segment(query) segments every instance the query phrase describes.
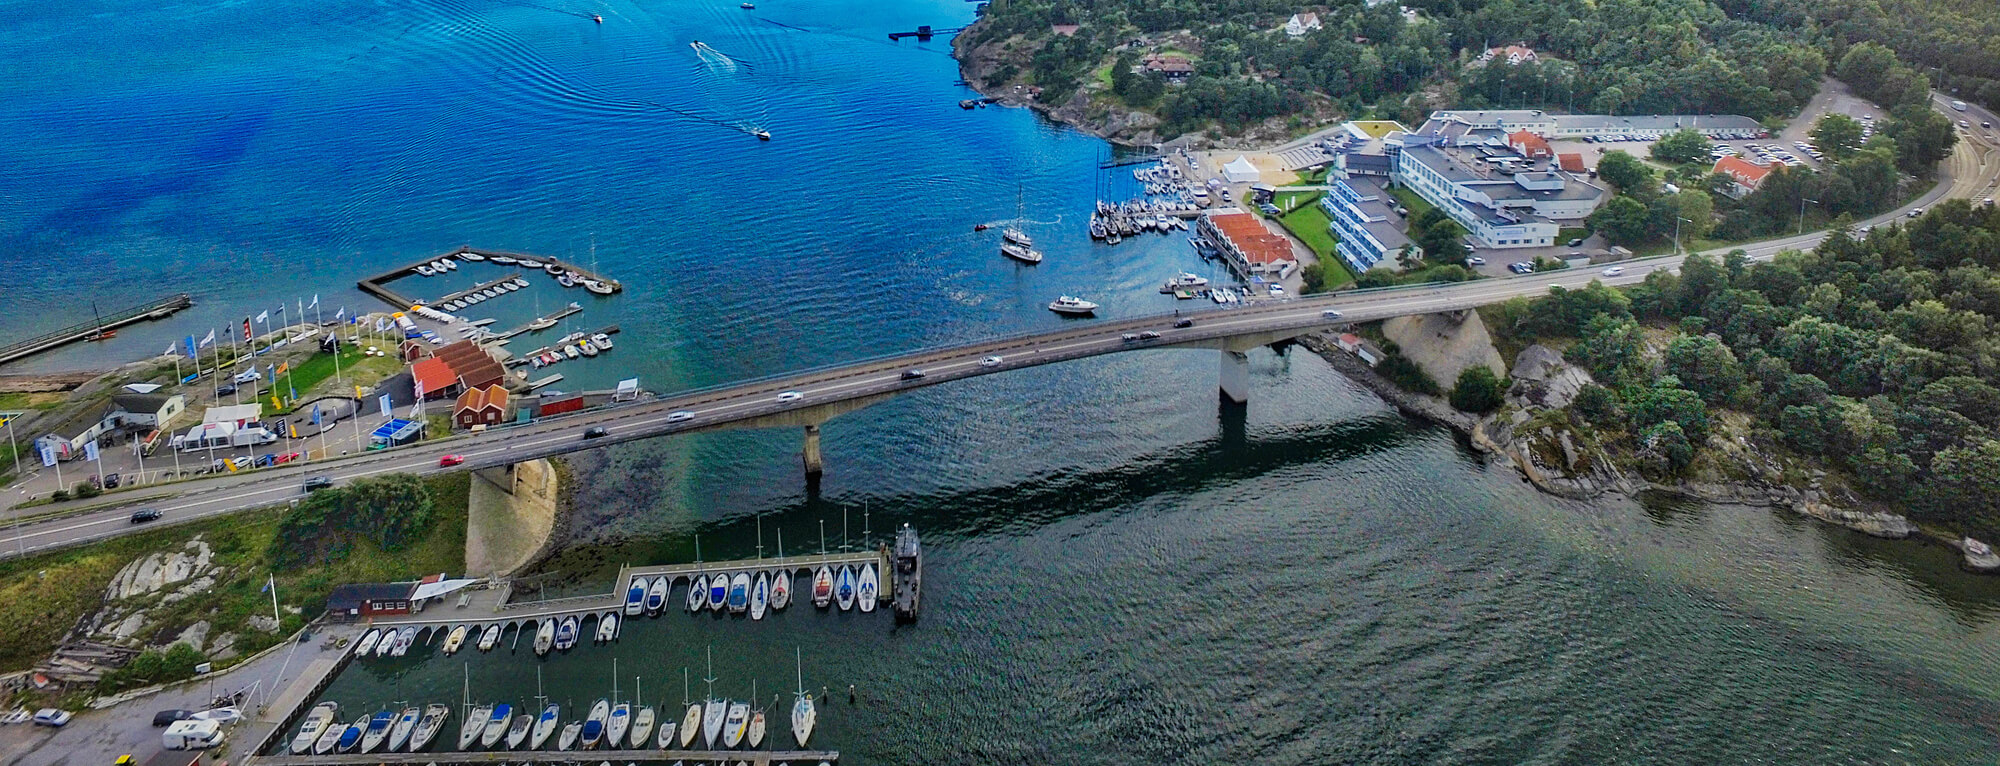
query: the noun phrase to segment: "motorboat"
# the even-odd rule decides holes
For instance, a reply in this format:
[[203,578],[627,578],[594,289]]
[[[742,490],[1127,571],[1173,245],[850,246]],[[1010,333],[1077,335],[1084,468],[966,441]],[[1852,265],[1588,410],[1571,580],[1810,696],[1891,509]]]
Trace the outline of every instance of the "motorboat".
[[422,711],[415,707],[410,707],[403,710],[396,718],[392,726],[386,743],[388,752],[402,750],[409,740],[422,716]]
[[804,689],[802,679],[802,662],[799,650],[795,650],[795,670],[798,686],[795,696],[795,701],[791,714],[792,731],[799,747],[805,747],[816,723],[816,710],[812,698]]
[[612,341],[608,334],[600,332],[592,335],[589,341],[601,351],[607,351],[613,348]]
[[543,270],[550,276],[558,276],[564,273],[565,270],[558,264],[552,263],[542,265]]
[[518,749],[527,741],[535,720],[534,716],[524,713],[514,715],[513,721],[509,726],[505,736],[506,748],[510,750]]
[[566,274],[556,277],[557,282],[563,287],[568,288],[576,286],[576,282]]
[[772,573],[770,579],[770,607],[774,610],[782,610],[789,604],[791,575],[789,571],[781,569]]
[[822,564],[815,572],[813,582],[812,599],[815,606],[819,608],[826,608],[831,602],[833,594],[834,579],[830,569]]
[[435,271],[427,265],[421,265],[416,267],[415,271],[421,276],[428,277],[435,275]]
[[514,289],[527,289],[531,284],[523,278],[516,276],[510,283]]
[[730,578],[724,573],[719,573],[709,578],[708,601],[711,609],[722,612],[726,607]]
[[514,261],[519,265],[531,269],[540,269],[544,267],[544,263],[539,261],[527,258],[518,258]]
[[510,704],[504,703],[497,703],[493,708],[491,713],[487,718],[479,739],[481,746],[490,749],[500,742],[502,738],[506,733],[512,718],[512,709]]
[[411,736],[408,747],[409,752],[420,752],[428,746],[442,728],[449,716],[450,707],[442,704],[429,704],[425,709]]
[[735,702],[730,704],[727,710],[724,731],[724,743],[727,748],[735,748],[741,743],[747,732],[748,720],[748,705],[743,702]]
[[529,741],[529,750],[539,750],[543,749],[547,741],[557,730],[560,706],[551,702],[536,719]]
[[616,612],[606,612],[600,619],[594,638],[594,643],[607,643],[615,639],[617,633],[619,618]]
[[635,709],[631,717],[631,722],[628,735],[629,749],[639,749],[644,747],[651,741],[657,713],[652,706],[642,706]]
[[558,750],[567,751],[574,749],[580,739],[584,723],[579,721],[569,723],[562,728],[558,743]]
[[393,627],[385,630],[375,648],[374,655],[379,658],[388,656],[394,648],[401,632]]
[[299,730],[290,743],[289,748],[293,755],[303,755],[309,751],[322,733],[333,723],[338,711],[338,703],[330,701],[318,703],[306,716]]
[[1003,238],[1008,242],[1025,247],[1032,247],[1033,241],[1029,235],[1017,228],[1012,227],[1008,227],[1003,230]]
[[871,562],[863,565],[857,580],[857,596],[859,609],[864,613],[870,613],[874,611],[879,601],[879,581],[875,565]]
[[727,597],[728,609],[731,614],[741,614],[748,611],[749,603],[750,578],[743,572],[737,572],[731,577]]
[[1000,249],[1003,255],[1025,263],[1036,264],[1042,262],[1043,256],[1039,251],[1023,246],[1019,246],[1012,244],[1003,244]]
[[688,706],[679,727],[679,742],[683,749],[690,747],[694,738],[699,734],[702,721],[703,704],[695,703]]
[[459,258],[469,262],[480,262],[486,260],[486,257],[478,253],[469,251],[462,251],[456,255]]
[[351,726],[335,721],[330,721],[328,725],[314,742],[312,750],[314,755],[322,755],[332,752],[337,746],[340,739]]
[[1161,288],[1161,293],[1172,293],[1179,290],[1204,287],[1209,284],[1209,280],[1189,272],[1182,272],[1175,277],[1166,281]]
[[642,576],[633,578],[627,592],[624,605],[624,613],[629,616],[638,615],[645,609],[645,604],[649,583],[647,578]]
[[752,132],[760,141],[771,141],[771,135],[769,131],[760,129]]
[[[673,720],[663,720],[659,725],[655,739],[658,748],[667,749],[671,747],[676,737],[676,726]],[[634,743],[635,747],[640,743]]]
[[768,607],[769,593],[769,582],[767,573],[759,572],[749,592],[749,609],[752,620],[762,620]]
[[547,329],[553,327],[557,324],[557,320],[546,318],[539,318],[527,324],[527,328],[531,331],[538,331]]
[[651,615],[657,615],[663,610],[669,587],[669,577],[662,576],[652,581],[644,603],[644,611]]
[[353,723],[343,728],[336,741],[334,751],[338,753],[351,753],[357,751],[359,747],[370,718],[369,716],[362,716]]
[[501,255],[493,255],[488,257],[491,262],[501,264],[514,264],[518,261],[512,257]]
[[472,709],[461,724],[457,749],[461,751],[469,750],[474,743],[478,740],[494,710],[494,705],[480,705]]
[[544,619],[538,626],[533,646],[534,651],[537,656],[544,656],[554,647],[556,628],[556,619]]
[[586,749],[594,748],[604,739],[605,729],[605,723],[610,713],[610,707],[608,700],[600,698],[593,705],[588,715],[585,719],[579,744]]
[[704,704],[702,730],[705,742],[711,747],[716,747],[722,742],[723,732],[728,706],[728,701],[711,698]]
[[705,574],[698,574],[691,583],[688,591],[686,609],[691,612],[699,612],[706,606],[707,592],[707,578]]
[[560,651],[567,651],[575,645],[578,639],[579,629],[579,619],[573,615],[567,615],[557,625],[554,641],[554,648]]
[[488,652],[497,645],[502,631],[502,624],[495,623],[487,627],[482,634],[477,647],[482,652]]
[[566,345],[562,347],[562,353],[569,359],[573,360],[579,358],[580,354],[577,348],[572,345]]
[[583,283],[586,289],[593,294],[602,295],[611,295],[615,290],[609,285],[597,280],[589,280]]
[[630,704],[622,702],[612,707],[605,724],[605,739],[604,746],[608,749],[618,749],[623,741],[630,726],[632,713]]
[[439,260],[444,267],[446,271],[454,271],[458,269],[458,265],[455,259],[447,257]]
[[1058,314],[1084,316],[1092,315],[1099,306],[1099,304],[1078,297],[1063,295],[1048,305],[1049,310]]
[[855,585],[856,580],[854,572],[851,566],[843,565],[836,577],[834,589],[836,600],[841,611],[850,611],[854,604],[856,592]]
[[414,643],[417,630],[414,626],[405,626],[398,634],[392,650],[391,654],[398,657],[405,656]]
[[588,340],[578,341],[576,346],[583,355],[587,357],[595,357],[598,353],[598,349]]
[[457,625],[450,631],[442,647],[442,652],[447,656],[454,654],[462,648],[470,627],[466,625]]
[[382,629],[370,629],[355,645],[355,657],[365,657],[371,654],[377,644],[381,639],[383,633]]

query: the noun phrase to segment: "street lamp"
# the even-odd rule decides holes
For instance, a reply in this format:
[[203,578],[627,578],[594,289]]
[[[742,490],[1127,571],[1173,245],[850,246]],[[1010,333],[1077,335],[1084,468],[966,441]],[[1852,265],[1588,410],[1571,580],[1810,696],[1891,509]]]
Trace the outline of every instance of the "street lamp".
[[1801,195],[1798,222],[1798,234],[1802,235],[1803,231],[1803,216],[1805,208],[1805,204],[1809,202],[1815,205],[1822,204],[1817,200],[1805,198]]
[[1680,242],[1680,228],[1682,223],[1692,223],[1691,220],[1677,215],[1674,238],[1675,255],[1678,256],[1683,254]]

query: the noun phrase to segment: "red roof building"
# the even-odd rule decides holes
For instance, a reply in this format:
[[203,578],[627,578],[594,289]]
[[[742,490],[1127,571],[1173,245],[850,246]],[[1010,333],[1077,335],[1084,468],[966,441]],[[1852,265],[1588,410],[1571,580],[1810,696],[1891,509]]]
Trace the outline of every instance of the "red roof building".
[[492,426],[507,422],[510,412],[510,394],[503,386],[491,385],[481,388],[470,388],[458,396],[453,411],[454,422],[459,428],[468,429],[478,425]]
[[1552,149],[1545,139],[1533,133],[1523,130],[1512,133],[1507,136],[1507,145],[1526,159],[1546,159],[1554,156]]
[[434,356],[419,361],[412,365],[411,369],[417,397],[423,400],[441,399],[456,395],[462,390],[456,375],[447,361],[439,357]]
[[1208,213],[1201,219],[1200,228],[1232,262],[1238,270],[1246,274],[1266,274],[1283,278],[1298,266],[1290,239],[1270,232],[1256,216],[1241,212]]
[[1754,192],[1771,171],[1771,167],[1756,164],[1735,156],[1726,156],[1717,160],[1711,171],[1728,176],[1733,182],[1728,194],[1733,198],[1740,198]]
[[1587,172],[1582,155],[1578,153],[1565,153],[1557,155],[1558,164],[1561,170],[1572,173],[1583,173]]

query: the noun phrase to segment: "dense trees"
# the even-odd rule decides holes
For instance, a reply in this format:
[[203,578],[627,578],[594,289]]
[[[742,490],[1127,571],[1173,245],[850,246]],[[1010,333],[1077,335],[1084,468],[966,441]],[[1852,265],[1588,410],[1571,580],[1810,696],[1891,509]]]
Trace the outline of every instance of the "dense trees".
[[1651,146],[1650,153],[1653,158],[1662,162],[1676,165],[1700,161],[1708,158],[1711,147],[1709,139],[1699,131],[1690,128],[1672,132],[1662,137]]
[[1482,413],[1492,411],[1503,404],[1506,388],[1504,383],[1492,369],[1483,365],[1474,365],[1462,371],[1450,393],[1449,400],[1453,407],[1465,412]]
[[370,541],[384,551],[399,551],[428,529],[433,519],[433,499],[427,484],[412,474],[391,474],[383,477],[359,479],[347,487],[317,491],[297,503],[280,522],[279,532],[272,544],[271,558],[279,567],[293,567],[339,559],[357,539]]

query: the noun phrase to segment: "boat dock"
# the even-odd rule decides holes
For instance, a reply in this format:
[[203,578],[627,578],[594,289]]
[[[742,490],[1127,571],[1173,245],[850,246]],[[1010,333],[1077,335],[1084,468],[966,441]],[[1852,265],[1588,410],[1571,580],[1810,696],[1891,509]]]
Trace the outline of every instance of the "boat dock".
[[698,562],[622,569],[611,598],[614,602],[608,608],[622,608],[626,584],[636,577],[645,577],[649,580],[668,577],[671,584],[678,586],[684,580],[691,582],[697,575],[719,572],[750,572],[782,570],[808,579],[807,587],[793,591],[806,594],[809,601],[811,575],[821,564],[830,567],[875,565],[879,576],[878,601],[886,601],[893,592],[893,568],[889,552],[885,549],[785,557],[782,562],[773,558],[717,562]]
[[560,373],[555,373],[540,379],[538,379],[528,384],[528,390],[533,391],[561,381],[565,377]]
[[493,335],[491,339],[503,341],[533,330],[533,325],[540,322],[547,321],[554,322],[584,311],[579,304],[573,302],[561,310],[544,316],[516,328]]
[[185,293],[180,293],[101,316],[87,322],[82,322],[0,347],[0,365],[75,342],[95,337],[102,333],[137,322],[164,318],[192,306],[191,297]]
[[242,762],[248,766],[371,766],[375,764],[486,764],[517,763],[526,760],[556,761],[653,762],[676,762],[746,763],[763,766],[780,763],[815,764],[822,762],[837,762],[840,757],[839,751],[776,751],[748,750],[702,751],[646,749],[642,750],[527,751],[422,752],[414,753],[333,754],[310,756],[272,756],[247,758]]
[[497,279],[477,284],[471,288],[447,295],[435,301],[434,306],[440,306],[455,300],[459,300],[488,289],[496,288],[523,276],[521,271],[513,271]]
[[[437,305],[462,296],[470,291],[435,301],[428,301],[404,295],[387,287],[387,283],[418,273],[417,268],[445,258],[454,258],[469,253],[491,261],[496,255],[510,262],[524,258],[537,263],[554,265],[560,270],[573,273],[588,281],[598,282],[611,293],[622,292],[622,283],[617,280],[602,276],[589,269],[554,257],[462,246],[452,251],[418,261],[365,278],[356,283],[359,289],[389,304],[397,310],[405,310],[418,305]],[[463,264],[472,263],[462,258],[457,259]],[[497,261],[495,265],[507,265]]]

